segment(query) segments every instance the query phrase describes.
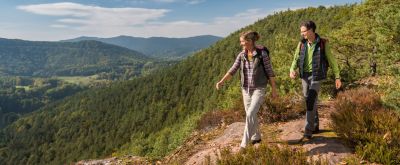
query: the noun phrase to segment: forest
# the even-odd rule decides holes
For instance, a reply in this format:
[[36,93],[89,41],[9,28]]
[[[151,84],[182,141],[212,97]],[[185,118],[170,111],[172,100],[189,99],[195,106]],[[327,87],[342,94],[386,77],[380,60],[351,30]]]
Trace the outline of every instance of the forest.
[[168,63],[152,58],[146,56],[139,52],[125,48],[96,41],[66,42],[54,42],[32,41],[28,41],[13,39],[6,39],[0,38],[0,76],[29,76],[40,77],[63,76],[88,76],[103,73],[108,73],[117,78],[122,77],[129,78],[148,73],[160,65],[168,65]]

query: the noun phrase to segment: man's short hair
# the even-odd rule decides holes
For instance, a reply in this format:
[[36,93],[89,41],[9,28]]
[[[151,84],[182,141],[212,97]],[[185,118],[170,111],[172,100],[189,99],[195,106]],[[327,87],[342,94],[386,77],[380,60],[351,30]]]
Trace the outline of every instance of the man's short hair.
[[308,20],[310,21],[305,21],[300,24],[300,28],[301,27],[303,26],[307,28],[307,30],[312,29],[313,32],[315,32],[316,28],[316,24],[312,21]]

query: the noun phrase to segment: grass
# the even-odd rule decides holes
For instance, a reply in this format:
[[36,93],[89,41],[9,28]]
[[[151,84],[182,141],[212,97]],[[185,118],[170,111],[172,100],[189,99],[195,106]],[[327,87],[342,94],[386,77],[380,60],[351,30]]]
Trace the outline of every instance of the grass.
[[271,145],[261,144],[258,148],[252,147],[248,147],[244,149],[244,150],[240,152],[235,154],[228,148],[222,149],[220,157],[217,161],[217,164],[222,165],[250,164],[259,165],[276,165],[299,164],[308,164],[307,159],[306,153],[304,151],[288,147],[289,146],[279,147],[275,145]]

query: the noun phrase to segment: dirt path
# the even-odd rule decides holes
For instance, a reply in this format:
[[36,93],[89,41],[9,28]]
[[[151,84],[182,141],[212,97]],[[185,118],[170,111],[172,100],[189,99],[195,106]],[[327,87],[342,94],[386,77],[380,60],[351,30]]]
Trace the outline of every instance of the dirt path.
[[219,154],[220,150],[224,148],[229,147],[231,148],[233,152],[237,152],[239,149],[239,145],[241,138],[242,137],[245,124],[242,122],[238,122],[236,123],[230,124],[225,130],[223,134],[217,138],[213,140],[212,140],[205,145],[206,147],[189,158],[189,159],[184,163],[189,165],[202,164],[207,161],[211,162],[215,162],[217,158],[217,154]]
[[[300,140],[303,135],[305,120],[304,118],[287,122],[264,125],[262,125],[263,139],[263,143],[280,143],[287,144],[291,147],[301,148],[307,152],[309,160],[323,160],[330,164],[339,164],[343,158],[353,154],[352,150],[343,145],[334,132],[333,133],[329,126],[329,114],[333,111],[332,102],[323,102],[319,105],[320,129],[320,133],[314,135],[312,139],[305,142]],[[214,164],[221,149],[225,147],[230,147],[234,153],[239,151],[239,145],[244,127],[244,123],[238,122],[239,123],[234,123],[228,126],[221,135],[214,139],[199,146],[192,146],[200,150],[190,156],[184,164],[192,165],[208,163]],[[276,135],[268,136],[271,132],[276,133]]]
[[328,164],[336,164],[341,163],[342,159],[353,154],[353,151],[349,148],[342,144],[340,140],[330,127],[329,128],[330,122],[329,115],[333,110],[331,102],[324,102],[319,105],[320,121],[320,130],[318,134],[313,134],[313,138],[310,140],[305,142],[299,141],[302,137],[305,123],[305,118],[291,121],[283,124],[279,126],[278,130],[280,131],[279,135],[279,139],[288,144],[296,147],[300,147],[304,149],[308,153],[309,159],[316,160],[321,159],[326,160]]

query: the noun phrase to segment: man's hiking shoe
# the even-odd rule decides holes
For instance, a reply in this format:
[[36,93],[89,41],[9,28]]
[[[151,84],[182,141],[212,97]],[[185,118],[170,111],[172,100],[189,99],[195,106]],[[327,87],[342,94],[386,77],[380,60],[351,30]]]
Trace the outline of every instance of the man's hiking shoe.
[[318,134],[320,132],[319,127],[316,127],[314,131],[312,131],[312,134]]
[[257,140],[251,140],[251,144],[253,144],[253,145],[261,142],[261,139]]
[[310,135],[304,135],[303,137],[303,141],[306,140],[304,141],[308,141],[312,139],[312,136]]

